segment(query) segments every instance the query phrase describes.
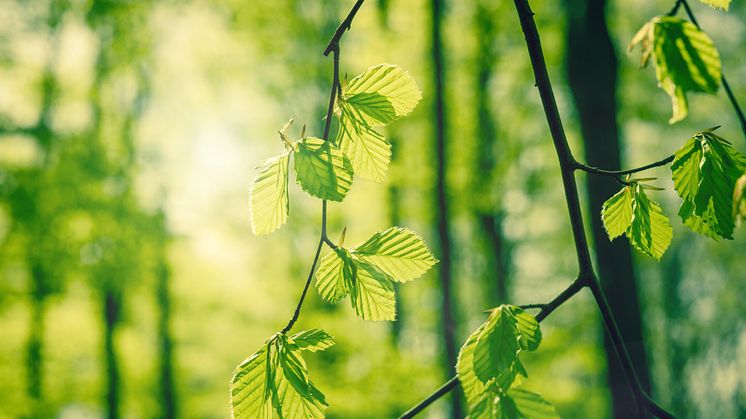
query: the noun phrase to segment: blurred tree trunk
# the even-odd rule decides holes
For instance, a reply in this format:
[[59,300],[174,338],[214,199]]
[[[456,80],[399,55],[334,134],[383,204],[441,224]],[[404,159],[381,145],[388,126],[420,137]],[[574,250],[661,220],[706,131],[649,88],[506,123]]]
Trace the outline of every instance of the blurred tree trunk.
[[120,396],[120,373],[115,342],[115,335],[121,312],[121,295],[110,283],[111,279],[102,279],[106,284],[103,294],[104,338],[104,354],[106,369],[106,417],[109,419],[116,419],[120,417],[119,402]]
[[[433,113],[435,128],[434,136],[435,140],[434,148],[435,174],[436,181],[434,201],[435,205],[436,237],[436,247],[440,262],[437,266],[439,281],[442,295],[441,314],[441,323],[443,338],[443,355],[444,371],[448,377],[454,374],[458,351],[456,328],[455,298],[452,294],[452,256],[448,209],[447,182],[447,152],[446,148],[447,130],[447,118],[444,87],[445,75],[445,63],[442,30],[444,15],[444,0],[431,0],[431,60],[434,92]],[[463,418],[460,394],[454,392],[451,396],[451,418]]]
[[[620,168],[619,131],[616,118],[617,60],[605,21],[605,0],[564,0],[567,7],[567,74],[581,126],[587,162],[592,165],[611,169]],[[589,209],[597,263],[602,285],[607,295],[633,362],[645,391],[650,391],[650,381],[644,342],[640,305],[637,290],[637,282],[630,248],[627,242],[621,239],[610,242],[602,224],[600,213],[603,202],[619,190],[619,186],[613,178],[601,176],[587,176],[587,182],[590,204]],[[614,417],[619,418],[637,417],[637,410],[616,354],[608,337],[604,331],[605,344],[608,363],[608,381],[611,389]]]
[[29,333],[26,345],[27,393],[32,401],[31,412],[33,417],[38,417],[44,415],[43,401],[44,335],[46,320],[46,301],[47,291],[43,268],[35,264],[30,269],[31,283],[31,315]]
[[[171,330],[171,306],[170,285],[171,273],[165,249],[166,244],[164,239],[159,242],[156,278],[156,295],[158,310],[159,368],[159,379],[162,417],[169,419],[177,417],[177,405],[175,395],[173,363],[173,340]],[[166,235],[162,215],[157,226],[161,237]]]
[[503,234],[503,223],[504,213],[495,191],[496,185],[495,173],[497,168],[497,131],[491,103],[490,84],[498,58],[494,47],[496,35],[495,17],[488,1],[480,0],[475,3],[473,27],[477,40],[476,58],[473,84],[475,99],[477,138],[475,161],[472,166],[475,196],[472,200],[472,210],[478,236],[479,253],[484,259],[481,275],[486,307],[493,307],[508,300],[509,246]]
[[674,414],[684,417],[687,412],[691,412],[689,404],[685,372],[687,357],[693,352],[681,335],[686,326],[687,312],[680,295],[680,288],[683,277],[683,254],[686,250],[685,240],[681,242],[674,242],[666,252],[666,258],[662,260],[661,264],[663,295],[662,301],[666,324],[667,358],[669,362],[669,387],[667,391],[671,398],[668,404],[672,409]]
[[[390,226],[399,226],[401,223],[401,190],[398,184],[398,179],[390,176],[388,181],[386,190],[388,205],[388,218]],[[401,289],[398,282],[394,283],[397,312],[396,319],[391,324],[391,335],[393,344],[398,345],[403,325],[403,317],[405,310],[402,302]],[[392,133],[389,138],[392,148],[391,162],[389,168],[393,167],[395,162],[399,145],[397,135]]]

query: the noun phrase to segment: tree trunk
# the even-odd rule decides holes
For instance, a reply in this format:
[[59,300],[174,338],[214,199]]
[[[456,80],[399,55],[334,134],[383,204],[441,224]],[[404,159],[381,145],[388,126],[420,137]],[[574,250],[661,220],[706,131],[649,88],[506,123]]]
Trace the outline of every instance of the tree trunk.
[[489,85],[498,59],[494,45],[496,34],[495,17],[484,1],[476,1],[474,13],[474,31],[477,38],[477,52],[473,83],[475,99],[477,139],[473,177],[475,195],[472,201],[480,254],[484,261],[481,273],[485,307],[492,307],[508,301],[509,246],[504,237],[502,224],[504,216],[499,200],[490,198],[498,195],[492,191],[496,188],[495,174],[498,152],[496,148],[497,132],[491,101]]
[[[613,169],[621,166],[618,127],[616,117],[617,61],[605,21],[605,0],[564,0],[567,7],[567,74],[581,125],[587,162],[591,165]],[[602,224],[600,213],[603,202],[619,190],[619,186],[611,177],[597,176],[587,176],[587,182],[596,258],[602,284],[644,389],[649,392],[650,382],[643,336],[641,313],[637,291],[637,285],[630,247],[625,240],[620,239],[610,242]],[[608,336],[604,333],[608,369],[607,377],[611,390],[614,418],[637,417],[637,410],[620,364]]]
[[[159,348],[159,382],[160,388],[161,406],[163,418],[171,419],[177,417],[175,394],[173,364],[173,341],[171,331],[171,299],[169,290],[171,274],[165,254],[161,254],[157,274],[156,296],[158,304],[158,326]],[[159,250],[165,253],[163,249]]]
[[107,284],[103,294],[104,336],[104,354],[106,373],[106,415],[108,419],[118,419],[120,416],[120,374],[117,353],[116,355],[115,334],[121,312],[121,303],[119,293],[112,289],[111,285]]
[[[390,179],[387,188],[388,214],[389,224],[392,226],[399,226],[401,223],[401,190],[396,179]],[[392,343],[396,346],[399,342],[404,320],[403,317],[405,310],[403,306],[401,295],[401,288],[398,282],[394,283],[397,312],[396,319],[391,324],[390,332],[391,332]],[[390,167],[392,167],[397,156],[398,140],[396,134],[391,134],[389,140],[392,147],[392,153]]]
[[[434,92],[433,113],[433,118],[435,122],[434,143],[435,179],[435,202],[436,242],[440,262],[438,266],[438,277],[442,294],[441,317],[444,357],[443,355],[444,370],[447,376],[454,375],[458,350],[454,304],[455,299],[452,293],[452,260],[450,231],[448,222],[447,169],[446,148],[447,128],[444,87],[445,73],[442,29],[444,10],[444,0],[431,0],[431,60]],[[451,418],[462,418],[462,403],[459,393],[454,393],[451,397]]]
[[44,335],[46,315],[46,283],[43,276],[43,270],[38,266],[31,266],[31,315],[29,333],[26,346],[27,393],[31,400],[32,405],[30,410],[32,417],[45,416],[43,393],[44,347]]

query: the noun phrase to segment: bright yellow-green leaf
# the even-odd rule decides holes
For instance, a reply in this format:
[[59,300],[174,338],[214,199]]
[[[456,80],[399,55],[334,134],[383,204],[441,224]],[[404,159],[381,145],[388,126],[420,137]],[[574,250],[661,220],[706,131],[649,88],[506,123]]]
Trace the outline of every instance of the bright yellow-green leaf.
[[382,232],[376,233],[363,244],[352,250],[353,254],[358,258],[373,265],[393,280],[399,282],[406,282],[418,278],[437,262],[425,243],[417,234],[404,228],[392,227]]
[[731,0],[700,0],[701,2],[710,6],[714,8],[721,9],[727,11],[728,11]]
[[391,157],[391,145],[384,139],[382,135],[368,125],[360,121],[353,116],[348,105],[341,103],[340,128],[335,142],[350,160],[356,176],[377,182],[382,183],[385,177]]
[[343,91],[343,101],[353,106],[365,122],[370,126],[387,124],[411,112],[421,99],[421,93],[414,79],[405,71],[396,65],[386,64],[380,64],[369,68],[362,74],[352,79]]
[[660,259],[668,247],[672,239],[672,229],[668,219],[663,213],[661,207],[656,203],[648,199],[641,185],[638,184],[627,188],[634,188],[633,215],[632,222],[627,231],[627,236],[631,244],[640,251],[656,259]]
[[392,283],[384,274],[368,263],[359,260],[355,260],[356,270],[356,275],[353,287],[350,292],[352,305],[355,310],[356,314],[366,320],[380,321],[381,320],[396,320],[396,310],[395,291]]
[[306,350],[314,352],[326,349],[334,345],[333,337],[323,330],[319,329],[310,329],[298,333],[288,338],[289,345],[294,349]]
[[261,170],[252,183],[250,194],[250,210],[253,233],[257,235],[269,234],[276,230],[286,222],[289,210],[288,189],[288,170],[290,153],[286,152],[281,155],[267,160],[257,168]]
[[602,211],[602,221],[610,240],[611,240],[625,233],[632,222],[632,214],[633,193],[632,189],[626,187],[613,196],[603,204]]
[[474,352],[474,371],[477,377],[484,382],[496,377],[509,368],[517,359],[519,348],[516,321],[506,306],[500,306],[492,310],[483,330],[478,337]]
[[353,176],[353,169],[347,156],[334,145],[317,138],[308,137],[296,143],[295,156],[295,167],[297,180],[303,189],[311,195],[319,198],[334,201],[342,201],[351,187]]
[[315,274],[317,290],[322,298],[327,301],[333,303],[338,301],[348,295],[355,280],[356,268],[348,251],[344,248],[338,247],[323,257],[319,263],[319,267]]

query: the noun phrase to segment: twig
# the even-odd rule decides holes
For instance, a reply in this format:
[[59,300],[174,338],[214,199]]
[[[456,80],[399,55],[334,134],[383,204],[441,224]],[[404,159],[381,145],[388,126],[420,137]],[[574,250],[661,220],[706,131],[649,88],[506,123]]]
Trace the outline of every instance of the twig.
[[347,16],[338,27],[333,36],[329,42],[323,54],[324,56],[328,56],[329,53],[338,48],[339,41],[343,35],[346,30],[350,29],[352,21],[354,18],[357,12],[362,5],[365,0],[357,0],[356,2]]
[[[551,314],[557,308],[563,304],[580,291],[585,285],[583,281],[578,278],[574,281],[563,291],[547,304],[528,304],[519,307],[524,308],[541,308],[541,311],[535,316],[538,322],[540,322]],[[426,408],[431,404],[458,386],[459,382],[458,376],[454,376],[432,393],[420,402],[401,415],[398,419],[406,419],[411,418]]]
[[[324,52],[324,56],[328,56],[329,52],[333,53],[333,75],[330,95],[322,138],[323,141],[328,141],[334,109],[335,102],[340,85],[339,78],[339,57],[340,53],[339,42],[345,31],[350,28],[352,21],[365,0],[358,0],[349,13],[337,29]],[[322,210],[321,231],[319,241],[311,267],[301,295],[298,302],[293,315],[286,326],[280,332],[284,334],[290,331],[299,318],[300,312],[309,288],[317,265],[319,260],[321,249],[325,243],[332,249],[338,248],[328,237],[327,232],[327,201],[322,199]]]
[[667,165],[675,159],[675,155],[670,155],[664,159],[639,167],[631,169],[614,171],[601,169],[574,161],[574,169],[583,171],[594,174],[614,177],[618,177],[643,171],[656,167]]
[[[746,137],[746,117],[733,92],[726,78],[725,74],[721,71],[721,79],[723,87],[740,122],[745,139]],[[683,5],[685,12],[689,19],[697,28],[701,30],[701,28],[687,1],[688,0],[677,0],[677,5],[679,4]]]
[[[537,314],[536,319],[540,321],[586,286],[590,288],[601,313],[607,331],[615,344],[615,349],[641,414],[648,411],[662,418],[674,418],[671,414],[652,401],[642,388],[613,315],[593,268],[587,239],[585,234],[577,187],[573,173],[579,165],[572,155],[562,124],[544,58],[539,35],[528,0],[514,0],[527,47],[541,101],[560,165],[564,190],[573,234],[578,261],[579,275],[573,283]],[[458,381],[456,376],[405,414],[401,418],[410,418],[456,386]]]

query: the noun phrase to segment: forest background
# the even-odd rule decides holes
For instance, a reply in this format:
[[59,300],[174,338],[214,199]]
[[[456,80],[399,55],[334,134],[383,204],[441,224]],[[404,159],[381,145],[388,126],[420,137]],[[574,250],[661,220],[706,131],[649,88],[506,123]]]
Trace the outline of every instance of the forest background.
[[[341,0],[225,1],[1,1],[0,6],[0,417],[227,417],[230,412],[228,382],[235,366],[288,320],[302,287],[318,233],[319,206],[292,184],[289,224],[269,238],[252,236],[248,213],[248,190],[257,162],[276,153],[281,143],[276,131],[291,117],[315,136],[322,130],[332,63],[321,54],[350,2]],[[445,298],[453,306],[458,343],[485,319],[484,310],[506,301],[518,304],[548,301],[574,279],[573,254],[556,161],[512,3],[482,0],[450,2],[437,14],[430,1],[372,0],[366,3],[343,41],[342,72],[353,75],[378,62],[396,63],[409,71],[423,90],[423,101],[411,116],[386,128],[396,152],[384,187],[361,181],[342,204],[330,203],[330,233],[336,236],[347,226],[347,242],[357,243],[388,225],[403,225],[422,233],[438,258],[449,263],[451,290]],[[665,191],[651,192],[673,222],[674,241],[660,262],[630,251],[623,237],[609,246],[593,227],[601,221],[596,207],[619,188],[609,178],[589,184],[579,176],[590,231],[602,269],[634,272],[635,281],[606,283],[622,329],[628,333],[636,363],[656,400],[681,417],[746,417],[745,230],[737,228],[734,241],[714,241],[691,233],[679,220],[668,167],[651,171]],[[725,95],[690,95],[690,116],[669,126],[670,100],[656,85],[653,69],[639,69],[639,57],[625,54],[626,45],[644,21],[673,7],[670,1],[616,0],[595,11],[588,0],[537,1],[533,5],[571,145],[588,163],[610,169],[638,166],[670,155],[694,133],[714,125],[743,152],[745,137]],[[441,264],[423,278],[400,288],[397,322],[363,323],[347,305],[329,306],[311,292],[298,329],[322,327],[336,337],[337,346],[309,359],[309,369],[330,403],[329,418],[397,416],[451,376],[443,351]],[[552,402],[564,417],[610,417],[621,412],[625,395],[591,295],[583,293],[543,323],[543,349],[526,359],[530,386]],[[736,97],[746,101],[746,68],[743,64],[746,6],[734,1],[728,14],[693,3],[702,28],[714,39]],[[437,172],[432,49],[440,47],[445,59],[445,172]],[[589,99],[602,106],[616,103],[617,119],[581,122]],[[446,417],[451,401],[443,398],[422,417]],[[437,202],[437,177],[446,178],[446,202]],[[442,42],[433,44],[433,23],[443,24]],[[436,223],[440,210],[447,214],[447,226]]]

